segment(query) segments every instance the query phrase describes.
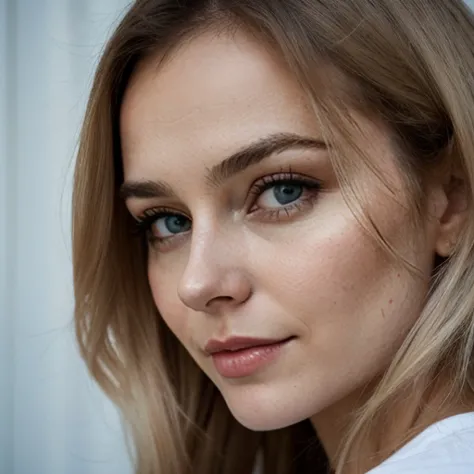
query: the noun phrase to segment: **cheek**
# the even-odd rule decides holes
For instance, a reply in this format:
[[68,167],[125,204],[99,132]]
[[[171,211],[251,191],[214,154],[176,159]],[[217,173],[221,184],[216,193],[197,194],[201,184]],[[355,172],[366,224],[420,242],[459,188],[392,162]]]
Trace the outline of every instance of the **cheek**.
[[314,228],[292,244],[286,244],[279,249],[282,256],[277,262],[261,261],[260,268],[272,268],[271,279],[267,275],[268,290],[284,311],[297,322],[313,355],[307,361],[325,360],[326,370],[331,367],[339,374],[343,371],[371,372],[380,368],[395,350],[419,313],[426,290],[426,282],[411,276],[406,269],[399,268],[375,245],[354,220],[343,218],[328,220],[324,230]]
[[[337,306],[340,310],[345,303],[350,303],[352,308],[359,306],[367,296],[371,287],[380,283],[381,276],[392,274],[389,263],[381,251],[372,243],[352,217],[341,214],[304,227],[291,238],[277,244],[278,249],[268,247],[256,249],[253,254],[259,256],[258,268],[262,270],[261,281],[266,280],[275,295],[281,294],[282,304],[285,298],[299,306],[308,308],[319,313],[321,306],[327,309]],[[323,222],[324,226],[319,225]]]
[[182,343],[185,339],[188,332],[185,307],[177,296],[178,278],[179,278],[176,267],[170,267],[165,276],[156,269],[157,263],[151,256],[148,266],[148,278],[153,298],[156,306],[163,320],[169,328]]

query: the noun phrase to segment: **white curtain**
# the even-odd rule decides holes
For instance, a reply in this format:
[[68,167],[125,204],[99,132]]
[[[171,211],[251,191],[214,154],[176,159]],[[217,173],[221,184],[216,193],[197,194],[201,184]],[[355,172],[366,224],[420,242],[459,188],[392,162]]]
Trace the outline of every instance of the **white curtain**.
[[87,376],[77,353],[72,330],[72,310],[70,230],[71,179],[76,142],[94,67],[106,38],[128,2],[124,0],[0,0],[0,474],[128,474],[132,472],[117,414],[112,406]]
[[73,302],[71,289],[70,214],[71,174],[77,136],[94,66],[106,38],[129,2],[123,0],[0,0],[0,474],[127,474],[131,471],[116,411],[88,378],[76,352],[71,324]]

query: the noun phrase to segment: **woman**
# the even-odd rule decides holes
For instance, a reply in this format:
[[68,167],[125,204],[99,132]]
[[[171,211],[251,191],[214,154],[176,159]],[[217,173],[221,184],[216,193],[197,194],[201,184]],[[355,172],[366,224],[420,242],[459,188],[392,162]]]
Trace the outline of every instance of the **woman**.
[[120,409],[132,439],[137,474],[246,473],[334,472],[340,473],[474,473],[474,212],[472,207],[474,174],[474,16],[459,0],[143,0],[135,2],[113,35],[98,66],[82,133],[75,177],[73,231],[76,328],[81,351],[93,376]]

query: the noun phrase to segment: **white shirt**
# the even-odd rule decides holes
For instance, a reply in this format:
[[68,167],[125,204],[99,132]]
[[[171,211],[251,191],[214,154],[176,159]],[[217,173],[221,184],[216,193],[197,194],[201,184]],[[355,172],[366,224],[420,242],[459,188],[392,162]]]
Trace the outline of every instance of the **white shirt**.
[[474,411],[446,418],[428,427],[381,464],[366,474],[474,474]]

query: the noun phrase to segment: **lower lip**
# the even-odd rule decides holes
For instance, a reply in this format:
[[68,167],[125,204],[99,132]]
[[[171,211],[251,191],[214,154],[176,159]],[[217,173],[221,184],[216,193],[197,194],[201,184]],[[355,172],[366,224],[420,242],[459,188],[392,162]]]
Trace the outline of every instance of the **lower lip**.
[[228,378],[236,378],[248,376],[252,374],[278,357],[282,349],[291,339],[286,340],[271,344],[252,347],[235,351],[224,351],[212,354],[212,358],[216,369],[221,376]]

